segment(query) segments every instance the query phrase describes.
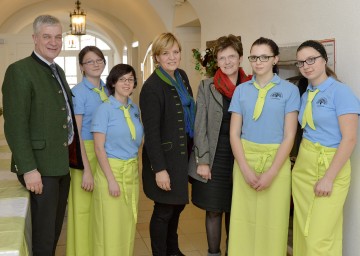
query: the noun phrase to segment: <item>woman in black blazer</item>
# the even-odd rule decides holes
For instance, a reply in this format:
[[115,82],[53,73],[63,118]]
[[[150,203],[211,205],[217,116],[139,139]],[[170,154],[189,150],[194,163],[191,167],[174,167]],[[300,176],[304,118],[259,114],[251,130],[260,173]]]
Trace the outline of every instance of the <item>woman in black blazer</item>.
[[140,94],[140,105],[145,137],[143,153],[143,167],[142,174],[144,191],[147,197],[154,201],[154,209],[150,224],[150,231],[152,251],[154,256],[183,255],[179,249],[177,230],[180,214],[188,202],[188,176],[187,172],[189,153],[192,146],[195,106],[190,85],[186,73],[178,68],[181,57],[181,45],[174,35],[170,33],[164,33],[155,38],[152,45],[153,59],[157,67],[144,84]]

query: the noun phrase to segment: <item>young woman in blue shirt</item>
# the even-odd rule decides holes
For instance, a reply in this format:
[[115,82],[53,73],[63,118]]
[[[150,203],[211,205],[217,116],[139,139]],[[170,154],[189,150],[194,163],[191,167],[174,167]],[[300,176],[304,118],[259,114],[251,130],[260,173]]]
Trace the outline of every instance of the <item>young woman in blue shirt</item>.
[[93,177],[96,169],[97,161],[94,149],[93,135],[90,131],[92,118],[94,113],[100,104],[107,99],[108,90],[105,88],[105,84],[101,79],[101,75],[104,70],[106,63],[105,58],[101,50],[94,46],[86,46],[79,52],[79,61],[80,69],[83,75],[82,81],[72,89],[75,117],[80,135],[81,154],[84,165],[84,170],[70,169],[71,177],[71,182],[68,200],[67,244],[65,253],[69,256],[87,256],[91,247],[89,240],[89,221],[90,207],[94,182]]
[[230,140],[235,160],[233,172],[233,190],[229,240],[229,255],[237,255],[260,256],[285,256],[287,249],[287,240],[290,205],[291,166],[289,158],[289,154],[293,145],[297,127],[297,118],[300,102],[300,98],[298,88],[292,84],[280,78],[277,74],[277,63],[279,59],[279,48],[272,40],[265,38],[259,38],[252,45],[249,58],[254,74],[252,80],[239,85],[236,89],[231,102],[229,110],[232,114],[230,128]]
[[97,169],[94,178],[94,188],[91,213],[92,233],[92,255],[99,256],[133,255],[134,241],[136,229],[139,194],[138,151],[142,142],[143,128],[140,119],[139,108],[131,101],[130,96],[137,84],[135,70],[128,64],[118,64],[112,68],[107,79],[106,85],[110,95],[109,101],[100,105],[93,118],[91,130],[94,136],[95,151],[98,161]]
[[357,140],[358,116],[360,112],[359,101],[349,87],[337,80],[335,73],[327,67],[328,56],[324,47],[320,42],[309,40],[301,44],[297,50],[296,65],[303,76],[308,79],[309,83],[307,90],[302,96],[299,117],[299,121],[304,130],[298,156],[293,170],[292,181],[294,205],[293,239],[293,256],[342,256],[342,230],[343,208],[349,188],[351,171],[350,158]]

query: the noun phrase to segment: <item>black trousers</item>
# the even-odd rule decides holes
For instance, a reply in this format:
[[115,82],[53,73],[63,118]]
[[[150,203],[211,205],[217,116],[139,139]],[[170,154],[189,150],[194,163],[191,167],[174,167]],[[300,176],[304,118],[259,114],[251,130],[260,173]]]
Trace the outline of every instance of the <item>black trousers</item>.
[[[64,217],[66,209],[67,201],[70,185],[70,174],[63,176],[42,176],[43,190],[42,194],[37,194],[30,192],[31,215],[32,225],[32,250],[34,256],[51,256],[55,255],[56,246],[61,232]],[[26,187],[23,175],[19,175],[18,178],[22,185]]]
[[178,236],[177,231],[179,220],[180,214],[186,206],[184,205],[176,205],[164,204],[155,202],[154,209],[150,223],[150,232],[152,251],[153,256],[159,256],[176,255],[180,253],[178,245]]

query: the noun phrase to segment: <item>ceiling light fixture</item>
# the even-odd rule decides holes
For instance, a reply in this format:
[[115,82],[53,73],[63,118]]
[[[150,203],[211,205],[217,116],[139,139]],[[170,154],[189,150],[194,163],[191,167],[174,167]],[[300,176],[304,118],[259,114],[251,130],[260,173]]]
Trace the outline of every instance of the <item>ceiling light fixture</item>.
[[86,33],[86,15],[83,9],[80,10],[80,8],[81,2],[78,0],[75,2],[76,8],[73,12],[70,12],[70,30],[72,35],[85,35]]

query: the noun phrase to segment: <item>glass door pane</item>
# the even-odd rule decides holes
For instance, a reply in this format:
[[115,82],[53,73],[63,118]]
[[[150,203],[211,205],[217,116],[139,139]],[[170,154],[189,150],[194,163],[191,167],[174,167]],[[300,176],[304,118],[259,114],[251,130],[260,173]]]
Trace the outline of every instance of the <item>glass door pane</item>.
[[77,84],[77,74],[78,70],[77,61],[77,57],[73,56],[68,56],[66,57],[65,58],[65,72],[68,83],[71,89],[73,87]]

